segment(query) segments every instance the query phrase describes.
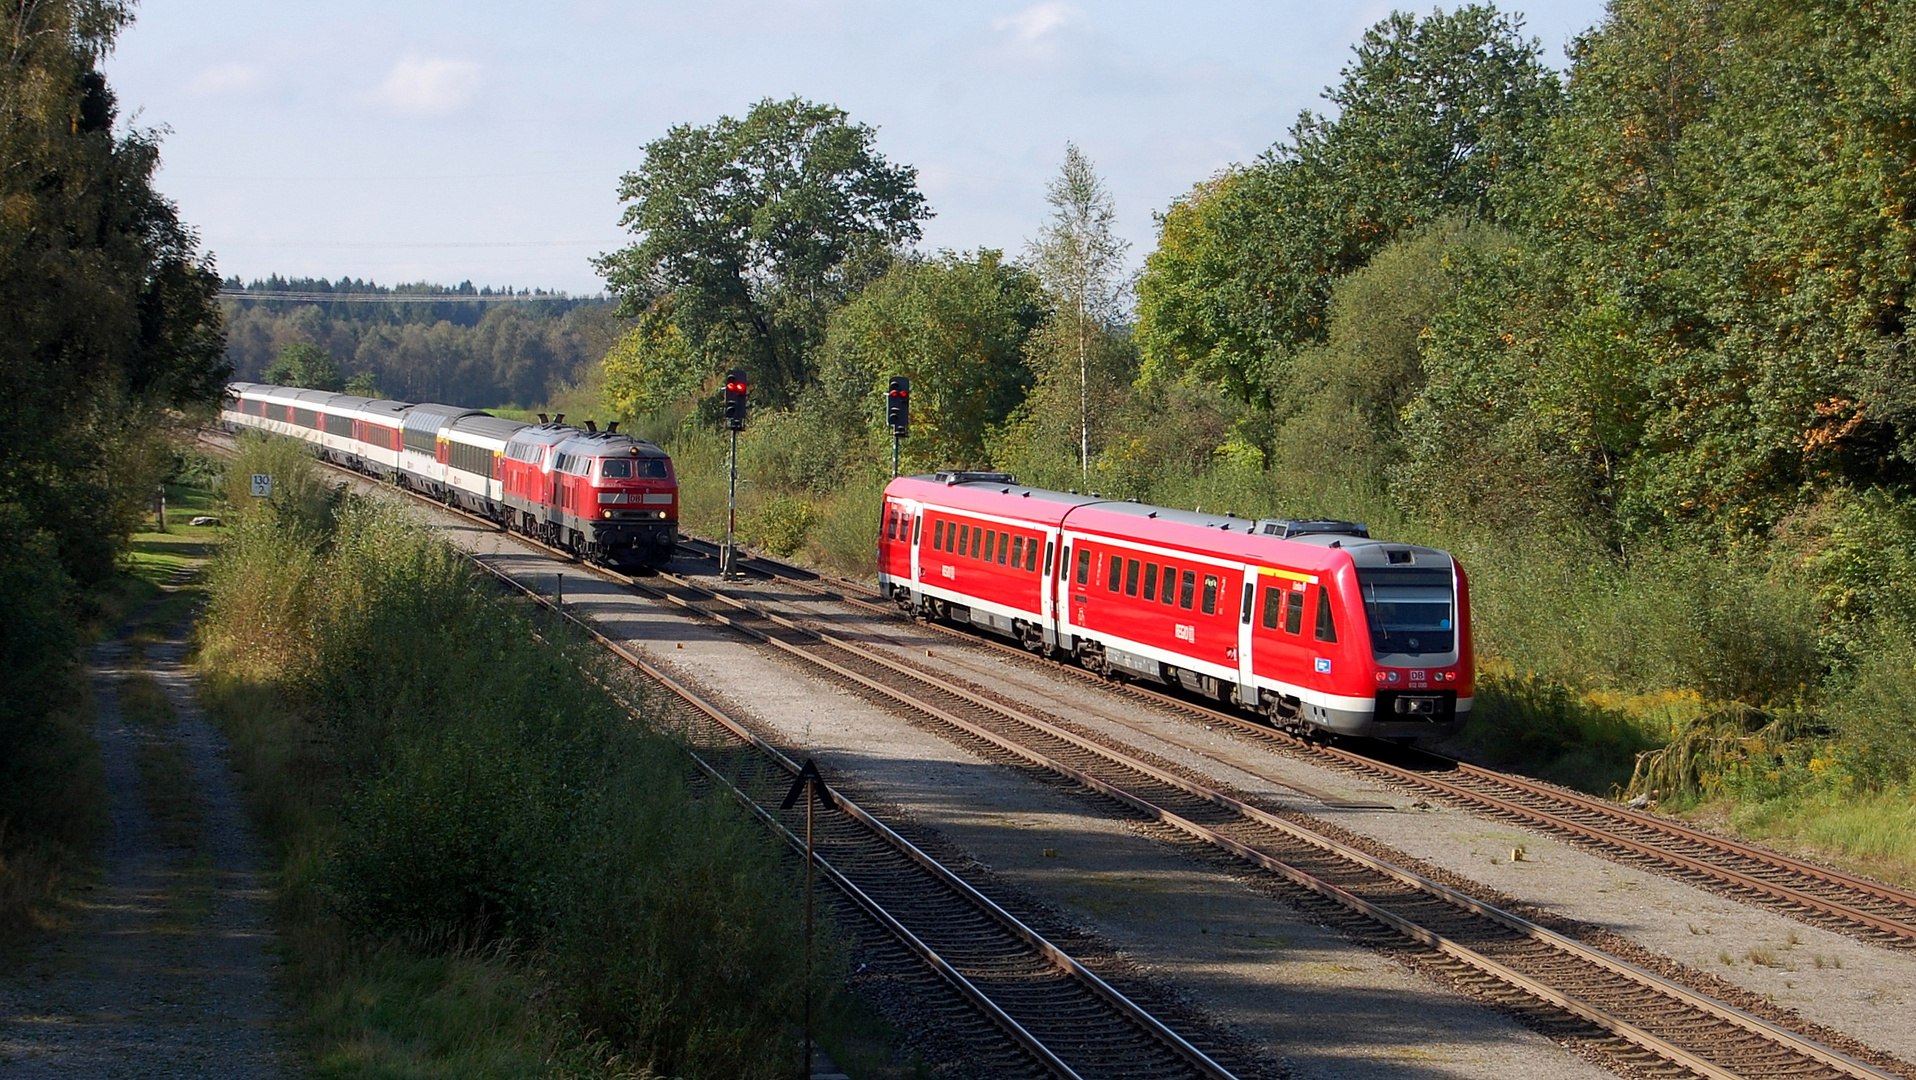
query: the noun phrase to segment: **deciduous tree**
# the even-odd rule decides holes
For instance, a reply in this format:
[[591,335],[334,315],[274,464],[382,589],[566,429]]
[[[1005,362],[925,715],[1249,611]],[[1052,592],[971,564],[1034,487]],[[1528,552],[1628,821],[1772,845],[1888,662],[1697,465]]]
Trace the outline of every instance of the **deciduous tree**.
[[930,216],[912,167],[893,164],[875,149],[875,131],[832,106],[793,99],[759,101],[742,120],[726,116],[707,126],[680,125],[646,146],[644,164],[621,181],[622,224],[638,238],[634,244],[597,260],[598,269],[622,300],[622,313],[634,318],[669,301],[671,317],[701,368],[689,381],[696,384],[709,372],[740,365],[749,371],[761,401],[788,403],[813,380],[815,356],[829,313],[883,269],[894,248],[920,238],[919,222]]
[[1123,274],[1123,258],[1130,245],[1115,235],[1116,205],[1091,162],[1075,144],[1069,143],[1059,174],[1047,186],[1046,197],[1053,214],[1030,247],[1029,259],[1069,325],[1067,336],[1077,363],[1081,478],[1088,477],[1091,433],[1091,360],[1095,339],[1122,317],[1128,283]]
[[1536,159],[1562,94],[1556,76],[1541,64],[1539,43],[1523,35],[1523,21],[1483,4],[1425,16],[1395,13],[1366,32],[1338,86],[1325,92],[1336,114],[1302,113],[1289,138],[1256,161],[1199,186],[1160,220],[1161,246],[1148,258],[1140,285],[1139,336],[1147,375],[1153,379],[1194,379],[1216,383],[1249,403],[1267,408],[1287,377],[1291,353],[1326,336],[1326,307],[1337,279],[1359,267],[1402,232],[1451,215],[1499,217],[1498,185],[1526,170]]
[[286,346],[261,376],[263,381],[270,384],[321,390],[341,391],[344,385],[338,370],[331,357],[325,350],[311,343],[297,342]]
[[55,536],[61,561],[81,581],[104,578],[148,493],[135,444],[146,437],[163,409],[209,405],[219,399],[226,375],[216,297],[220,284],[190,231],[150,182],[158,161],[157,134],[140,130],[115,132],[117,102],[98,65],[131,15],[129,5],[102,0],[42,0],[0,4],[0,284],[0,464],[0,502],[22,505],[30,522]]
[[979,467],[986,465],[985,435],[1023,400],[1033,381],[1025,356],[1027,340],[1046,315],[1043,293],[1033,274],[1003,262],[1000,251],[983,250],[968,256],[946,252],[932,258],[904,258],[831,317],[820,365],[820,398],[845,428],[879,434],[884,430],[883,395],[891,376],[911,379],[912,432],[903,447],[905,460],[916,468]]

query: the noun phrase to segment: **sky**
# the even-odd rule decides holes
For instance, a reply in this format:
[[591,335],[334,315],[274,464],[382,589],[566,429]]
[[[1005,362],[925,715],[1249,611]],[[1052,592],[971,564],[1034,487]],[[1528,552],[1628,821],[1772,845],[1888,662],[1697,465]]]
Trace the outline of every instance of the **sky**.
[[[1046,217],[1044,190],[1072,140],[1093,160],[1112,193],[1134,266],[1155,244],[1153,213],[1217,170],[1252,159],[1283,137],[1301,109],[1318,108],[1362,33],[1394,5],[1228,0],[895,3],[881,0],[491,2],[145,0],[105,67],[126,125],[163,131],[159,189],[176,202],[225,277],[304,276],[548,288],[595,295],[603,288],[588,259],[623,245],[617,178],[642,163],[644,145],[672,126],[743,115],[757,99],[796,96],[836,105],[877,130],[876,147],[891,161],[913,165],[935,216],[925,224],[923,248],[1022,250]],[[1522,10],[1550,65],[1565,67],[1564,46],[1602,16],[1601,0],[1537,0]]]

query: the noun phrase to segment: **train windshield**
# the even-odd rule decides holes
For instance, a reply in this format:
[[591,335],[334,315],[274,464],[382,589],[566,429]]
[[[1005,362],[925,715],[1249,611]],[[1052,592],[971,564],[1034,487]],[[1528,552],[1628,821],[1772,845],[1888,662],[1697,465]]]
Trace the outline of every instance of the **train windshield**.
[[669,479],[666,460],[662,458],[608,458],[603,461],[601,475],[609,478]]
[[1375,655],[1448,653],[1455,647],[1455,619],[1452,580],[1449,570],[1397,568],[1359,568],[1358,575]]

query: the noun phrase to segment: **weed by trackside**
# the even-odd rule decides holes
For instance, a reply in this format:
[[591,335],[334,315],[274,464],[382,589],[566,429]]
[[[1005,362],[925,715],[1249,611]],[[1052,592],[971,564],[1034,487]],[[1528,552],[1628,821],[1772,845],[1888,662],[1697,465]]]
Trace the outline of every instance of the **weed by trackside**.
[[[309,518],[256,512],[238,520],[208,579],[211,600],[202,633],[209,705],[228,733],[257,814],[281,852],[280,916],[314,1055],[329,1072],[525,1076],[556,1059],[580,1075],[772,1076],[789,1066],[788,1024],[803,986],[791,876],[761,831],[726,800],[694,797],[682,753],[577,677],[563,634],[545,626],[540,644],[527,613],[503,602],[446,548],[394,507],[349,499]],[[821,1000],[838,981],[829,954],[818,973]]]

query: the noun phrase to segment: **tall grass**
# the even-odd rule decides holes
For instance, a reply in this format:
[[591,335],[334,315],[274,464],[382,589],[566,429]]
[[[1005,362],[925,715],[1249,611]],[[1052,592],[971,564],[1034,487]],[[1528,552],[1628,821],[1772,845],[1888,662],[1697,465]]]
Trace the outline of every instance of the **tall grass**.
[[[584,680],[527,612],[502,603],[452,552],[392,505],[354,500],[313,511],[246,514],[211,570],[202,659],[258,809],[281,850],[281,915],[293,938],[294,982],[313,1019],[308,1032],[326,1072],[527,1076],[554,1060],[587,1074],[760,1077],[790,1069],[790,1023],[804,988],[794,886],[762,832],[727,801],[694,797],[682,752],[667,737],[642,728]],[[827,963],[819,987],[836,985]]]
[[[764,413],[740,437],[737,535],[744,543],[849,575],[870,576],[875,570],[880,494],[889,479],[889,458],[872,445],[846,442],[818,429],[816,423],[799,413]],[[730,450],[730,434],[690,424],[659,433],[673,455],[681,489],[681,524],[687,531],[708,537],[723,536],[726,530]]]

